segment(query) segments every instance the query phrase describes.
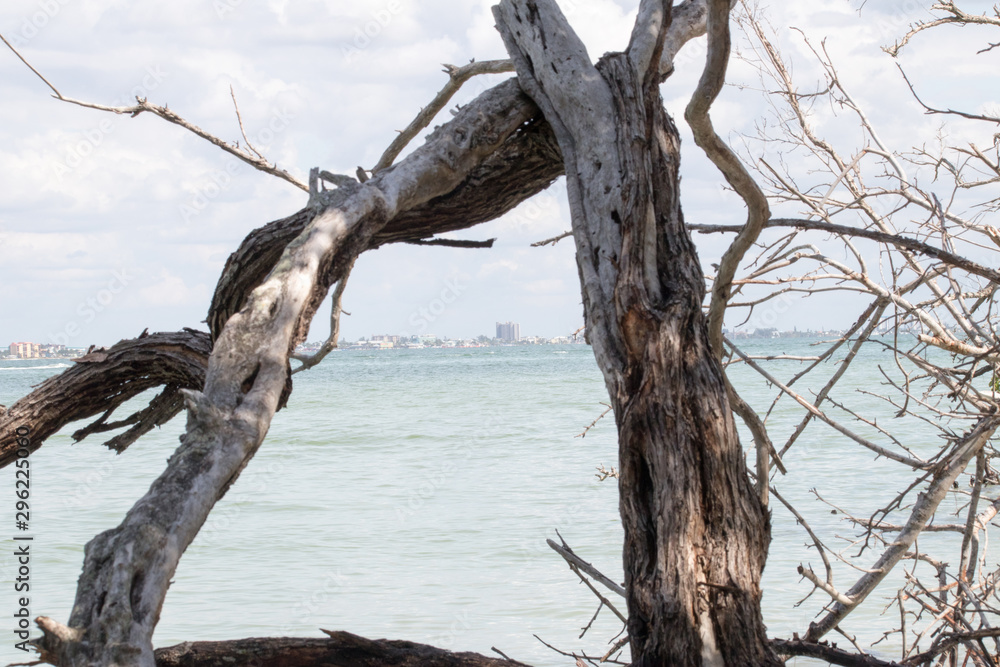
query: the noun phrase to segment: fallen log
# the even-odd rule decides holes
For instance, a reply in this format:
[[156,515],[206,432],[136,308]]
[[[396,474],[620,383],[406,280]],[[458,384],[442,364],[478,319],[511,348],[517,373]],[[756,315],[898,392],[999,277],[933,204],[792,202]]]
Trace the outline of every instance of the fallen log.
[[276,667],[518,667],[525,663],[484,656],[469,652],[456,653],[427,645],[408,641],[382,639],[372,640],[349,633],[323,630],[328,638],[253,638],[229,641],[186,642],[172,647],[157,649],[155,655],[157,667]]

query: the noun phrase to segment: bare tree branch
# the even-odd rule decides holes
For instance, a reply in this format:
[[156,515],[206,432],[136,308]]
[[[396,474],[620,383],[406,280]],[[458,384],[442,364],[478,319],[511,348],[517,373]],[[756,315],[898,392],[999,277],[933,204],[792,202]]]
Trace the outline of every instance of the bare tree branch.
[[945,0],[932,4],[931,9],[946,12],[951,15],[930,21],[918,22],[899,40],[891,47],[883,47],[884,51],[894,57],[898,56],[899,51],[916,35],[921,32],[929,29],[944,25],[954,24],[959,26],[973,24],[1000,26],[1000,13],[995,12],[995,16],[969,14],[959,8],[954,0]]
[[437,238],[435,239],[421,239],[406,241],[404,242],[412,245],[435,246],[439,246],[472,249],[482,249],[491,248],[496,240],[495,238],[489,239],[484,241],[464,240]]
[[707,27],[709,47],[705,67],[697,88],[685,110],[685,118],[692,130],[695,142],[722,173],[727,181],[747,205],[747,221],[723,255],[712,288],[712,296],[708,313],[709,336],[714,351],[721,358],[723,351],[722,331],[725,311],[731,295],[732,281],[742,259],[759,235],[770,215],[767,198],[736,155],[715,131],[708,111],[724,85],[730,50],[729,12],[731,6],[728,0],[710,0]]
[[858,580],[845,594],[853,604],[837,603],[832,610],[817,622],[810,623],[806,641],[817,641],[838,624],[866,598],[885,577],[892,568],[905,554],[931,517],[939,504],[950,490],[955,480],[992,436],[1000,424],[1000,415],[996,413],[984,417],[974,428],[956,441],[948,455],[935,466],[930,484],[913,508],[904,528],[867,573]]
[[[177,125],[202,138],[260,171],[277,177],[307,192],[310,190],[307,185],[273,163],[269,162],[254,149],[247,140],[249,150],[245,150],[236,145],[231,144],[201,129],[167,108],[149,103],[145,98],[136,98],[136,105],[115,107],[84,102],[64,96],[46,79],[5,39],[0,36],[8,47],[44,82],[54,91],[54,96],[61,101],[87,108],[123,115],[127,114],[134,118],[144,112],[149,112],[173,124]],[[237,115],[242,132],[243,126],[237,107]],[[234,105],[236,99],[233,93]]]
[[376,665],[388,667],[528,667],[523,663],[508,659],[502,660],[467,652],[453,652],[414,642],[387,639],[371,640],[343,631],[338,632],[323,630],[328,636],[324,638],[257,638],[218,642],[201,641],[189,642],[156,650],[156,667],[262,667],[281,664],[299,667],[322,667],[332,665],[340,667],[372,667]]
[[393,141],[385,151],[371,172],[376,174],[392,165],[396,158],[415,137],[432,122],[434,118],[448,103],[466,81],[476,75],[514,72],[513,64],[508,60],[496,60],[492,61],[473,61],[461,67],[445,64],[443,71],[449,75],[449,81],[435,97]]
[[[909,237],[868,229],[859,228],[815,220],[776,218],[765,222],[763,228],[777,228],[788,227],[806,230],[824,231],[850,237],[864,238],[926,255],[994,282],[1000,285],[1000,271],[979,264],[947,250]],[[690,223],[686,226],[693,231],[708,233],[740,232],[744,227],[735,225],[710,225]]]
[[[197,390],[203,386],[211,343],[207,333],[186,329],[182,332],[143,334],[136,338],[124,340],[107,349],[96,349],[75,360],[71,368],[46,380],[6,410],[0,409],[0,468],[16,459],[18,427],[30,429],[28,450],[35,451],[49,437],[71,422],[101,415],[94,423],[75,432],[72,437],[78,442],[90,434],[126,427],[131,427],[104,444],[119,453],[142,435],[171,419],[183,406],[181,389]],[[108,424],[107,419],[125,402],[156,386],[164,389],[145,408],[116,423]]]
[[815,643],[796,639],[792,640],[774,639],[771,643],[778,655],[811,657],[820,659],[834,665],[839,665],[843,667],[904,667],[899,663],[880,660],[872,656],[850,653],[827,643]]

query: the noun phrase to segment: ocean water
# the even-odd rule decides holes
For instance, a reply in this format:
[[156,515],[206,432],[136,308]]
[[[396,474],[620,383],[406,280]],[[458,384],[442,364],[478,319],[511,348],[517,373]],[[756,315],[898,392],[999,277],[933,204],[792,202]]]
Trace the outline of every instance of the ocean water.
[[[602,655],[622,626],[606,609],[581,640],[580,634],[597,608],[597,600],[544,542],[558,533],[584,558],[621,581],[621,531],[615,480],[598,481],[595,467],[617,465],[615,427],[610,413],[581,438],[577,436],[605,409],[606,391],[589,346],[577,346],[334,352],[321,366],[297,375],[289,407],[278,414],[262,448],[183,557],[154,638],[156,645],[260,636],[321,636],[320,629],[344,630],[372,638],[398,638],[489,654],[494,646],[511,657],[540,667],[573,664],[540,643],[534,635],[563,650]],[[67,620],[86,542],[99,532],[114,527],[162,470],[183,428],[179,417],[117,456],[93,438],[72,445],[69,426],[32,455],[32,614]],[[862,546],[850,542],[856,531],[811,492],[862,517],[886,503],[911,481],[914,473],[897,463],[880,459],[815,421],[784,458],[790,474],[774,476],[773,485],[802,513],[828,546],[853,556]],[[781,505],[772,499],[773,540],[764,579],[765,619],[772,637],[803,633],[825,603],[818,592],[797,607],[812,587],[795,572],[800,563],[823,568],[804,531]],[[887,422],[912,450],[926,455],[941,444],[933,429],[917,420],[893,419],[894,410],[861,391],[876,391],[892,360],[872,350],[856,361],[835,398]],[[897,573],[841,626],[865,644],[876,640],[899,618],[895,609],[880,617],[902,576]],[[70,362],[0,361],[0,404],[9,405]],[[0,560],[0,615],[0,664],[27,659],[13,648],[14,571],[11,547]],[[775,392],[751,370],[739,364],[730,369],[734,384],[757,410],[766,410]],[[745,341],[745,351],[756,354],[815,355],[813,340]],[[767,420],[779,445],[801,417],[803,410],[785,398]],[[13,470],[0,470],[0,495],[10,530],[0,536],[10,548],[14,519]],[[939,534],[921,540],[922,550],[943,549],[941,557],[957,559],[955,540]],[[767,367],[785,380],[802,367],[798,361],[773,361]],[[860,573],[838,563],[836,584],[845,591]],[[957,493],[945,502],[939,522],[965,502]],[[876,647],[883,656],[896,657],[898,642],[891,638]],[[879,550],[871,547],[860,556],[862,566],[873,561]],[[822,386],[818,378],[798,386],[805,394]],[[883,443],[872,428],[857,429]],[[791,665],[822,664],[800,658]]]

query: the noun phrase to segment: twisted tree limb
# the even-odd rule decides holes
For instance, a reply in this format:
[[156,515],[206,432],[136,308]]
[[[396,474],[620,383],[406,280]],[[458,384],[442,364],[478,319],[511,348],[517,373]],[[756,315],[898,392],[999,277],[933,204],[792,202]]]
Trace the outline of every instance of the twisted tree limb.
[[[465,229],[500,216],[549,186],[563,171],[558,147],[547,123],[536,118],[538,109],[521,91],[515,79],[510,79],[485,93],[464,108],[463,118],[472,118],[474,114],[497,113],[494,131],[503,138],[496,151],[479,159],[453,189],[396,214],[372,239],[367,250],[389,243],[415,241],[432,237],[437,234]],[[312,215],[308,207],[286,218],[270,223],[251,232],[227,261],[214,293],[207,320],[214,337],[218,336],[229,317],[241,308],[248,295],[266,276],[280,257],[283,248],[303,230]],[[482,103],[487,97],[495,110],[487,109]],[[455,128],[457,117],[447,125]],[[389,174],[394,166],[379,172]]]
[[152,667],[155,663],[151,639],[172,576],[183,552],[192,541],[217,500],[221,498],[262,443],[289,377],[288,357],[307,332],[309,321],[329,288],[353,259],[371,245],[375,235],[394,215],[454,189],[468,173],[507,138],[497,127],[518,127],[529,119],[504,106],[502,96],[488,92],[480,99],[481,108],[460,112],[452,123],[436,130],[426,144],[395,166],[329,203],[316,191],[311,198],[317,205],[305,230],[288,245],[264,282],[252,291],[240,311],[228,319],[211,353],[203,391],[184,391],[189,416],[186,432],[166,469],[118,526],[89,542],[72,614],[67,627],[41,617],[44,635],[37,643],[61,665],[118,664]]
[[747,220],[723,255],[713,284],[708,314],[708,323],[710,343],[717,357],[723,356],[723,328],[725,312],[731,297],[732,281],[743,257],[756,240],[770,216],[770,210],[766,196],[737,156],[715,131],[710,116],[710,108],[724,85],[731,44],[729,25],[729,4],[722,0],[709,4],[716,11],[710,11],[707,23],[709,46],[706,62],[699,84],[685,110],[685,118],[691,128],[695,142],[719,170],[747,206]]
[[[22,426],[30,429],[29,450],[34,451],[50,436],[68,423],[98,415],[102,417],[72,435],[77,442],[90,434],[128,426],[128,430],[110,439],[105,445],[120,452],[149,430],[170,420],[182,407],[181,389],[199,389],[203,384],[211,344],[207,333],[186,329],[180,332],[143,334],[136,338],[124,340],[107,349],[97,349],[76,360],[69,369],[44,381],[28,395],[0,414],[0,468],[16,458],[15,431]],[[163,390],[145,409],[114,423],[106,422],[112,412],[125,402],[145,391],[162,386]]]

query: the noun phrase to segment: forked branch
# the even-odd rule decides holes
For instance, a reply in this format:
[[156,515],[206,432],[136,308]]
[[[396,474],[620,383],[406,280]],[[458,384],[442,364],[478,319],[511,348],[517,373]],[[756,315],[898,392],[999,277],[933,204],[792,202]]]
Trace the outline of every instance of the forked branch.
[[[0,35],[0,39],[14,52],[16,56],[51,89],[58,100],[86,108],[122,115],[128,115],[134,118],[144,112],[148,112],[183,128],[218,147],[249,165],[255,169],[279,178],[307,192],[309,191],[308,185],[268,160],[262,155],[246,139],[248,149],[244,149],[235,144],[227,142],[209,133],[165,107],[150,103],[146,98],[136,97],[136,104],[129,106],[110,106],[91,103],[66,97],[22,56],[13,45]],[[237,106],[237,116],[241,132],[243,132],[243,124]],[[233,98],[235,105],[235,94]]]

